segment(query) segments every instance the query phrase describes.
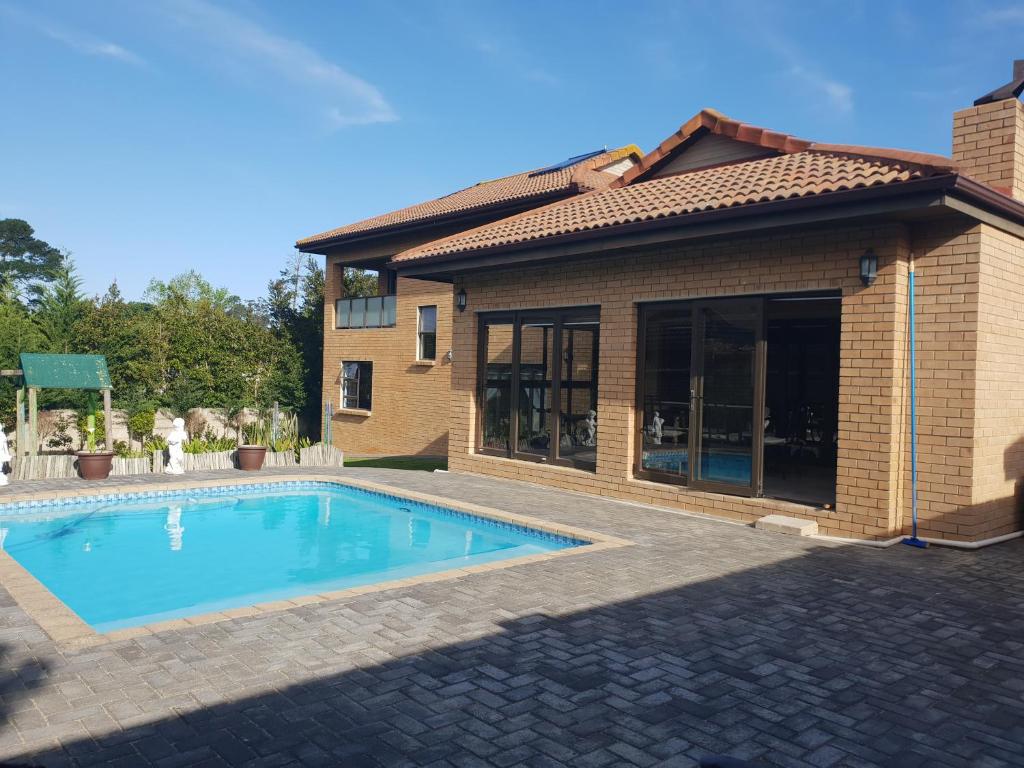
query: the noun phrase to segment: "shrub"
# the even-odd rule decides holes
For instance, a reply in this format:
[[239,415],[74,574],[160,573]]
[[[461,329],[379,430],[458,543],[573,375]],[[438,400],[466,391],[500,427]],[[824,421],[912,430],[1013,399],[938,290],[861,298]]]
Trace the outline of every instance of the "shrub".
[[152,436],[155,425],[155,411],[144,410],[134,413],[128,420],[128,428],[131,435],[139,439],[144,445],[148,438]]
[[56,418],[52,428],[52,432],[46,441],[47,448],[69,451],[74,440],[69,432],[69,430],[73,423],[71,417],[65,414]]
[[225,437],[215,438],[210,439],[202,438],[188,440],[183,446],[184,453],[195,454],[233,450],[236,446],[236,442],[233,438]]

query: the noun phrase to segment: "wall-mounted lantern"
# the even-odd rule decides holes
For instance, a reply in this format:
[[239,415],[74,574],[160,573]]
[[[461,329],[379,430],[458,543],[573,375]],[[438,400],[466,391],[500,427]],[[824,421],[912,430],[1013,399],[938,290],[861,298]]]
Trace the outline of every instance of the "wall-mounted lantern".
[[455,298],[456,307],[460,313],[466,309],[467,305],[467,294],[464,288],[462,288],[456,293]]
[[859,272],[861,281],[865,287],[869,287],[876,281],[878,265],[878,257],[870,247],[860,258],[859,264],[860,268]]

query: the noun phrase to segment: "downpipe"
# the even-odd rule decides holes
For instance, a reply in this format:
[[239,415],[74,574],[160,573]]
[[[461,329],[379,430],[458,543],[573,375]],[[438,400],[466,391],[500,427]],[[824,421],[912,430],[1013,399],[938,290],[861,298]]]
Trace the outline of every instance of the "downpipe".
[[909,258],[908,289],[909,360],[910,394],[910,416],[912,507],[912,532],[910,537],[902,537],[902,544],[919,548],[926,548],[930,542],[918,537],[918,503],[917,480],[917,441],[916,418],[916,368],[915,309],[915,265],[913,252]]

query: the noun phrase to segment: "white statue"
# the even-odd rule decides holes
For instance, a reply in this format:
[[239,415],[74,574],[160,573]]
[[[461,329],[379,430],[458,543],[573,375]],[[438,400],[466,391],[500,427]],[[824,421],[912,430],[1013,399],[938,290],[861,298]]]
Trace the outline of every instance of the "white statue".
[[664,419],[660,415],[659,411],[655,411],[652,420],[653,442],[656,445],[661,445],[662,443]]
[[10,452],[7,435],[3,424],[0,422],[0,486],[7,486],[9,482],[5,469],[5,465],[12,460],[12,456]]
[[189,439],[184,427],[184,421],[181,417],[173,419],[171,431],[167,434],[168,452],[168,463],[165,470],[167,474],[179,475],[184,474],[184,454],[183,445]]
[[584,425],[585,436],[584,437],[584,445],[589,446],[594,446],[596,442],[597,413],[592,409],[588,411],[588,412]]
[[181,551],[183,544],[183,534],[186,530],[181,524],[182,507],[177,504],[168,508],[168,512],[164,530],[168,533],[170,549],[173,551]]

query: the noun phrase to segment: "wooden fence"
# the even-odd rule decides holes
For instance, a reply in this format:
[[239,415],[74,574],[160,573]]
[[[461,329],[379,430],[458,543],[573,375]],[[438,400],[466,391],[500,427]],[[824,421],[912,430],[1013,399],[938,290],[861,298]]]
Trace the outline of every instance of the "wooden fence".
[[118,476],[141,475],[151,474],[153,470],[153,466],[151,460],[147,458],[124,458],[114,456],[112,464],[111,476]]
[[[58,479],[78,476],[76,456],[65,454],[18,456],[11,461],[11,480]],[[317,444],[300,450],[300,456],[297,462],[294,451],[267,452],[264,464],[265,468],[290,467],[344,467],[343,452],[331,445]],[[165,472],[166,458],[164,451],[154,451],[151,458],[129,458],[113,457],[111,476],[134,476]],[[185,454],[184,468],[186,472],[231,469],[237,466],[236,451],[230,450],[198,454]]]
[[344,467],[343,454],[339,449],[332,445],[320,443],[309,447],[300,449],[300,465],[305,466],[334,467]]
[[52,455],[37,455],[19,456],[12,458],[12,480],[49,479],[77,477],[77,456],[65,454],[54,454]]

